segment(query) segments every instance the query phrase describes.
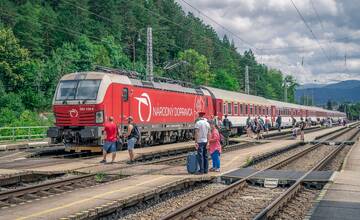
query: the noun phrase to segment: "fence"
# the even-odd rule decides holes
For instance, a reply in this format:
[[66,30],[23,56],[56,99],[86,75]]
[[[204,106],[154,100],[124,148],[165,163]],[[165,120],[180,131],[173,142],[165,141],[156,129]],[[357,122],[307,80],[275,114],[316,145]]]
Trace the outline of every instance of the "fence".
[[29,126],[27,127],[0,127],[0,142],[7,141],[32,140],[37,139],[42,139],[46,137],[47,135],[48,126]]

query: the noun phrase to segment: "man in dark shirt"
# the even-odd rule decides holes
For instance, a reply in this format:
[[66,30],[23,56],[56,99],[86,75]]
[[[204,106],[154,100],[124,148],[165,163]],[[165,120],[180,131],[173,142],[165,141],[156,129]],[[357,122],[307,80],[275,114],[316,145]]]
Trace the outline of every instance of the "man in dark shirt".
[[102,163],[106,163],[106,158],[108,153],[111,153],[112,155],[112,159],[111,163],[113,163],[115,159],[116,155],[116,151],[117,131],[117,127],[112,116],[109,117],[109,122],[105,123],[104,126],[103,133],[105,133],[105,142],[103,146],[103,160],[99,162]]
[[223,124],[224,130],[223,128],[223,133],[225,140],[225,145],[229,145],[229,137],[231,133],[231,129],[232,125],[231,121],[227,118],[227,115],[224,116]]
[[134,162],[134,149],[135,145],[139,139],[140,138],[138,133],[136,132],[138,131],[136,126],[133,122],[133,118],[134,117],[130,116],[128,118],[128,127],[127,132],[125,135],[125,136],[127,139],[127,144],[130,160],[127,162],[130,163],[130,164]]
[[304,131],[306,127],[306,123],[302,117],[301,117],[299,125],[301,134],[301,141],[304,141]]
[[276,125],[279,132],[281,132],[281,128],[282,120],[281,115],[279,114],[276,120]]

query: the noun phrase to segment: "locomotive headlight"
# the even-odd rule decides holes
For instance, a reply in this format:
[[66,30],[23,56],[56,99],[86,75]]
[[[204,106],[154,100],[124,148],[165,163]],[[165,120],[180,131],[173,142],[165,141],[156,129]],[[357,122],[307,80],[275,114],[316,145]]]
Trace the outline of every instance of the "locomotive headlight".
[[96,112],[96,123],[103,123],[104,121],[104,111],[100,111]]

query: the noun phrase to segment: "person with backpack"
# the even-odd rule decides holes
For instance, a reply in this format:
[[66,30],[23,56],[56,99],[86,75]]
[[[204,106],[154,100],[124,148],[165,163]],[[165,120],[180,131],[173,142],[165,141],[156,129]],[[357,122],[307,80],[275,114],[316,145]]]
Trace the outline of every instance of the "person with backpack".
[[220,135],[218,130],[214,121],[209,121],[211,133],[209,141],[209,152],[211,156],[212,162],[212,168],[209,170],[215,172],[220,172],[220,158],[221,150]]
[[276,120],[276,126],[279,132],[281,132],[281,128],[282,120],[281,115],[279,114]]
[[223,123],[224,131],[223,131],[225,139],[225,145],[229,145],[229,138],[231,131],[232,124],[230,120],[226,117],[228,116],[226,114],[224,117]]
[[304,129],[305,129],[307,124],[306,123],[302,117],[301,117],[299,125],[301,136],[301,141],[304,141]]
[[130,164],[134,162],[134,149],[135,145],[140,139],[141,136],[138,128],[133,122],[133,117],[129,116],[128,119],[128,125],[127,132],[125,135],[125,136],[127,139],[127,146],[129,154],[130,160],[127,162],[130,163]]

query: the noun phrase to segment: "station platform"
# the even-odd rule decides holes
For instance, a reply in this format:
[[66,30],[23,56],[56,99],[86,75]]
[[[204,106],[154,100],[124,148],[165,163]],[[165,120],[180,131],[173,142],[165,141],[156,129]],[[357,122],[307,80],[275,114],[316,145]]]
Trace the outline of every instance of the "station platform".
[[[180,183],[183,181],[198,181],[216,178],[225,173],[230,172],[244,165],[253,157],[271,152],[277,149],[283,148],[301,142],[298,140],[273,140],[263,144],[235,150],[221,155],[221,173],[209,173],[206,175],[187,175],[185,165],[167,165],[167,164],[135,166],[128,169],[129,170],[120,168],[126,163],[117,163],[110,165],[99,164],[100,157],[89,159],[82,161],[71,161],[65,164],[42,167],[33,169],[39,171],[75,171],[84,170],[100,172],[111,168],[115,174],[130,175],[129,177],[105,184],[69,191],[62,194],[35,200],[29,203],[21,204],[3,209],[0,209],[0,219],[57,219],[78,216],[85,217],[93,212],[101,211],[110,207],[116,207],[140,197],[141,196],[147,195]],[[161,150],[167,145],[157,146],[156,147],[137,149],[138,152],[143,152]],[[127,160],[127,152],[119,152],[117,159],[118,162]],[[315,137],[325,133],[329,132],[333,129],[340,129],[338,127],[318,131],[311,137]],[[170,147],[182,147],[185,143],[179,143]],[[194,145],[190,141],[187,145]]]
[[[276,141],[269,143],[248,148],[240,149],[223,154],[221,157],[222,164],[221,173],[209,173],[206,175],[188,175],[184,166],[157,165],[163,167],[167,166],[168,169],[158,169],[163,172],[151,172],[151,174],[144,174],[150,171],[156,171],[154,167],[156,165],[132,167],[131,173],[127,173],[123,170],[115,170],[114,174],[132,175],[123,179],[102,185],[79,189],[69,192],[51,197],[47,197],[27,203],[4,209],[0,209],[0,219],[58,219],[76,215],[82,216],[89,214],[92,210],[103,209],[125,203],[142,195],[153,193],[157,190],[163,189],[188,181],[208,181],[245,164],[250,157],[263,154],[298,142],[294,140],[285,140],[283,141]],[[113,165],[101,165],[106,168]],[[139,173],[139,169],[143,171]]]
[[332,184],[330,184],[324,188],[320,195],[320,197],[315,204],[313,209],[307,219],[316,220],[356,220],[360,218],[360,148],[360,142],[358,141],[353,146],[347,156],[343,165],[343,169],[336,174]]
[[[102,158],[99,156],[87,159],[76,158],[70,159],[54,159],[56,158],[35,159],[32,161],[25,159],[16,161],[16,164],[13,165],[9,163],[4,164],[7,169],[11,169],[12,165],[16,170],[23,170],[41,172],[71,172],[75,171],[88,173],[91,172],[101,172],[110,169],[107,167],[111,166],[119,168],[123,168],[127,164],[125,163],[129,157],[127,151],[118,151],[117,153],[116,160],[114,164],[110,165],[99,164],[99,162]],[[157,153],[185,149],[192,148],[195,144],[191,141],[189,142],[179,143],[155,146],[135,149],[135,157],[144,157],[144,155],[159,154]],[[341,127],[335,127],[316,131],[305,135],[306,141],[312,141],[316,137],[343,128]],[[283,140],[284,142],[277,140],[273,140],[269,141],[265,139],[264,141],[273,143],[275,143],[269,146],[276,146],[278,145],[283,146],[293,142],[299,141],[299,137],[298,140]],[[256,141],[253,139],[250,140],[245,137],[241,137],[236,139],[236,141],[243,142]],[[266,149],[266,147],[260,147],[260,149]],[[2,174],[1,169],[0,171],[0,177]],[[108,159],[110,159],[110,155],[108,155]],[[245,157],[249,157],[249,155],[245,155]],[[235,156],[234,161],[237,160]],[[273,132],[279,132],[277,131],[270,131]]]

